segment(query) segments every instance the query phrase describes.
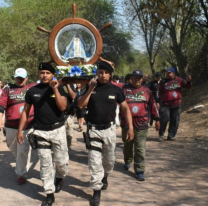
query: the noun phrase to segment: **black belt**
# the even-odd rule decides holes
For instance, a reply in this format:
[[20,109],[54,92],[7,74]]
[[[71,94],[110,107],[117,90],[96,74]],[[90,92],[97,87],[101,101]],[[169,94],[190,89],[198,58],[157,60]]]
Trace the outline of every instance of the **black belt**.
[[102,130],[110,128],[111,126],[115,124],[115,121],[111,122],[113,123],[105,124],[98,125],[88,124],[87,128],[88,126],[88,129]]
[[34,129],[40,130],[47,131],[53,130],[59,128],[64,125],[64,122],[58,122],[60,123],[56,123],[51,125],[36,125],[35,124]]

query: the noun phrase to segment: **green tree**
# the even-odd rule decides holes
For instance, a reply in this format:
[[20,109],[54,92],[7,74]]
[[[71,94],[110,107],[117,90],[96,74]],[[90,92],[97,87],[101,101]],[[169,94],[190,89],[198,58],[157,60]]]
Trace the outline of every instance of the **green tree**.
[[[199,11],[197,5],[197,1],[195,0],[182,0],[184,1],[176,0],[178,1],[172,0],[148,0],[150,1],[146,1],[145,6],[149,8],[157,21],[167,29],[172,42],[171,49],[174,54],[176,59],[177,67],[181,76],[184,76],[185,74],[186,69],[188,65],[188,61],[187,56],[183,49],[184,44],[186,40],[187,34],[189,34],[191,27],[194,22],[194,20],[198,14]],[[153,7],[152,5],[156,5],[155,4],[157,5]]]
[[[0,8],[0,17],[1,21],[0,32],[0,39],[2,43],[0,46],[1,51],[4,51],[8,56],[6,62],[14,61],[15,63],[14,67],[23,67],[29,70],[29,78],[37,81],[37,68],[39,63],[43,61],[49,61],[51,58],[48,49],[48,42],[49,36],[37,30],[37,26],[39,25],[51,31],[57,23],[66,18],[70,18],[73,16],[72,11],[72,4],[75,2],[71,0],[63,0],[59,1],[55,0],[7,0],[6,2],[11,6],[4,8]],[[115,7],[114,6],[114,2],[109,0],[80,0],[76,2],[77,4],[77,12],[76,17],[85,18],[90,21],[99,29],[107,22],[111,21],[114,25],[110,28],[103,31],[104,52],[103,57],[115,62],[117,66],[120,58],[124,58],[125,54],[131,50],[130,43],[129,44],[130,35],[127,33],[118,29],[115,24],[116,22],[114,14]]]
[[7,61],[8,58],[10,58],[9,55],[4,52],[1,52],[0,59],[0,73],[2,74],[0,80],[1,80],[3,84],[7,81],[11,83],[13,82],[14,70],[14,65],[16,64],[16,60]]

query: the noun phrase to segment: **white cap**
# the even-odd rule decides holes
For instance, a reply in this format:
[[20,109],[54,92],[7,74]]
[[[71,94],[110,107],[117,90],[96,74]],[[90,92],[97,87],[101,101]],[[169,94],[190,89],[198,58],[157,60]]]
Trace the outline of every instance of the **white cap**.
[[14,78],[19,77],[26,78],[27,76],[27,71],[23,68],[17,68],[15,71]]

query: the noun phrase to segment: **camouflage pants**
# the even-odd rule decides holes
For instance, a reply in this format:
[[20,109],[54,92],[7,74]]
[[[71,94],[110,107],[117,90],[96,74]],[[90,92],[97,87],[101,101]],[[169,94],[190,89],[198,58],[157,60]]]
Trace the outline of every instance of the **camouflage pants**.
[[[40,145],[51,145],[52,149],[48,149],[40,148],[38,150],[38,154],[40,161],[40,174],[44,189],[46,194],[54,193],[55,191],[55,187],[54,182],[55,176],[58,178],[63,178],[67,175],[68,171],[68,159],[69,161],[68,153],[66,137],[66,133],[65,126],[60,127],[60,128],[49,131],[36,130],[35,129],[34,134],[43,138],[48,141],[38,141],[39,146]],[[52,159],[52,155],[51,150],[53,151],[53,157]],[[55,165],[52,165],[54,161]]]
[[91,138],[97,138],[103,141],[103,145],[101,142],[93,141],[91,141],[91,145],[97,147],[101,148],[101,152],[93,150],[89,150],[88,157],[88,162],[89,170],[91,175],[90,186],[93,190],[99,190],[101,189],[103,185],[102,180],[104,176],[106,177],[110,174],[113,169],[115,161],[115,157],[116,139],[116,125],[112,125],[110,128],[103,130],[92,130],[94,129],[89,130],[90,139]]
[[66,135],[68,148],[70,151],[71,147],[72,139],[74,132],[74,128],[73,130],[74,125],[73,116],[71,116],[69,115],[66,120],[65,123],[66,131]]
[[12,152],[16,159],[16,166],[15,171],[18,176],[22,176],[26,177],[29,169],[30,164],[31,152],[31,148],[28,141],[26,137],[27,133],[31,130],[24,130],[23,133],[24,141],[22,145],[19,145],[17,141],[17,136],[18,130],[16,129],[9,128],[5,128],[6,130],[6,139],[7,145],[11,152]]

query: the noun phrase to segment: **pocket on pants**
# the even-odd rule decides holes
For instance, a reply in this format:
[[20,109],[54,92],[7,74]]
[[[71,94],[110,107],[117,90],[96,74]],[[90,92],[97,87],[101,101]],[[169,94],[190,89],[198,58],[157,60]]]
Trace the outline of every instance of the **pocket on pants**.
[[67,149],[67,141],[65,135],[64,138],[59,139],[59,143],[60,151],[61,153],[63,151],[64,153]]

